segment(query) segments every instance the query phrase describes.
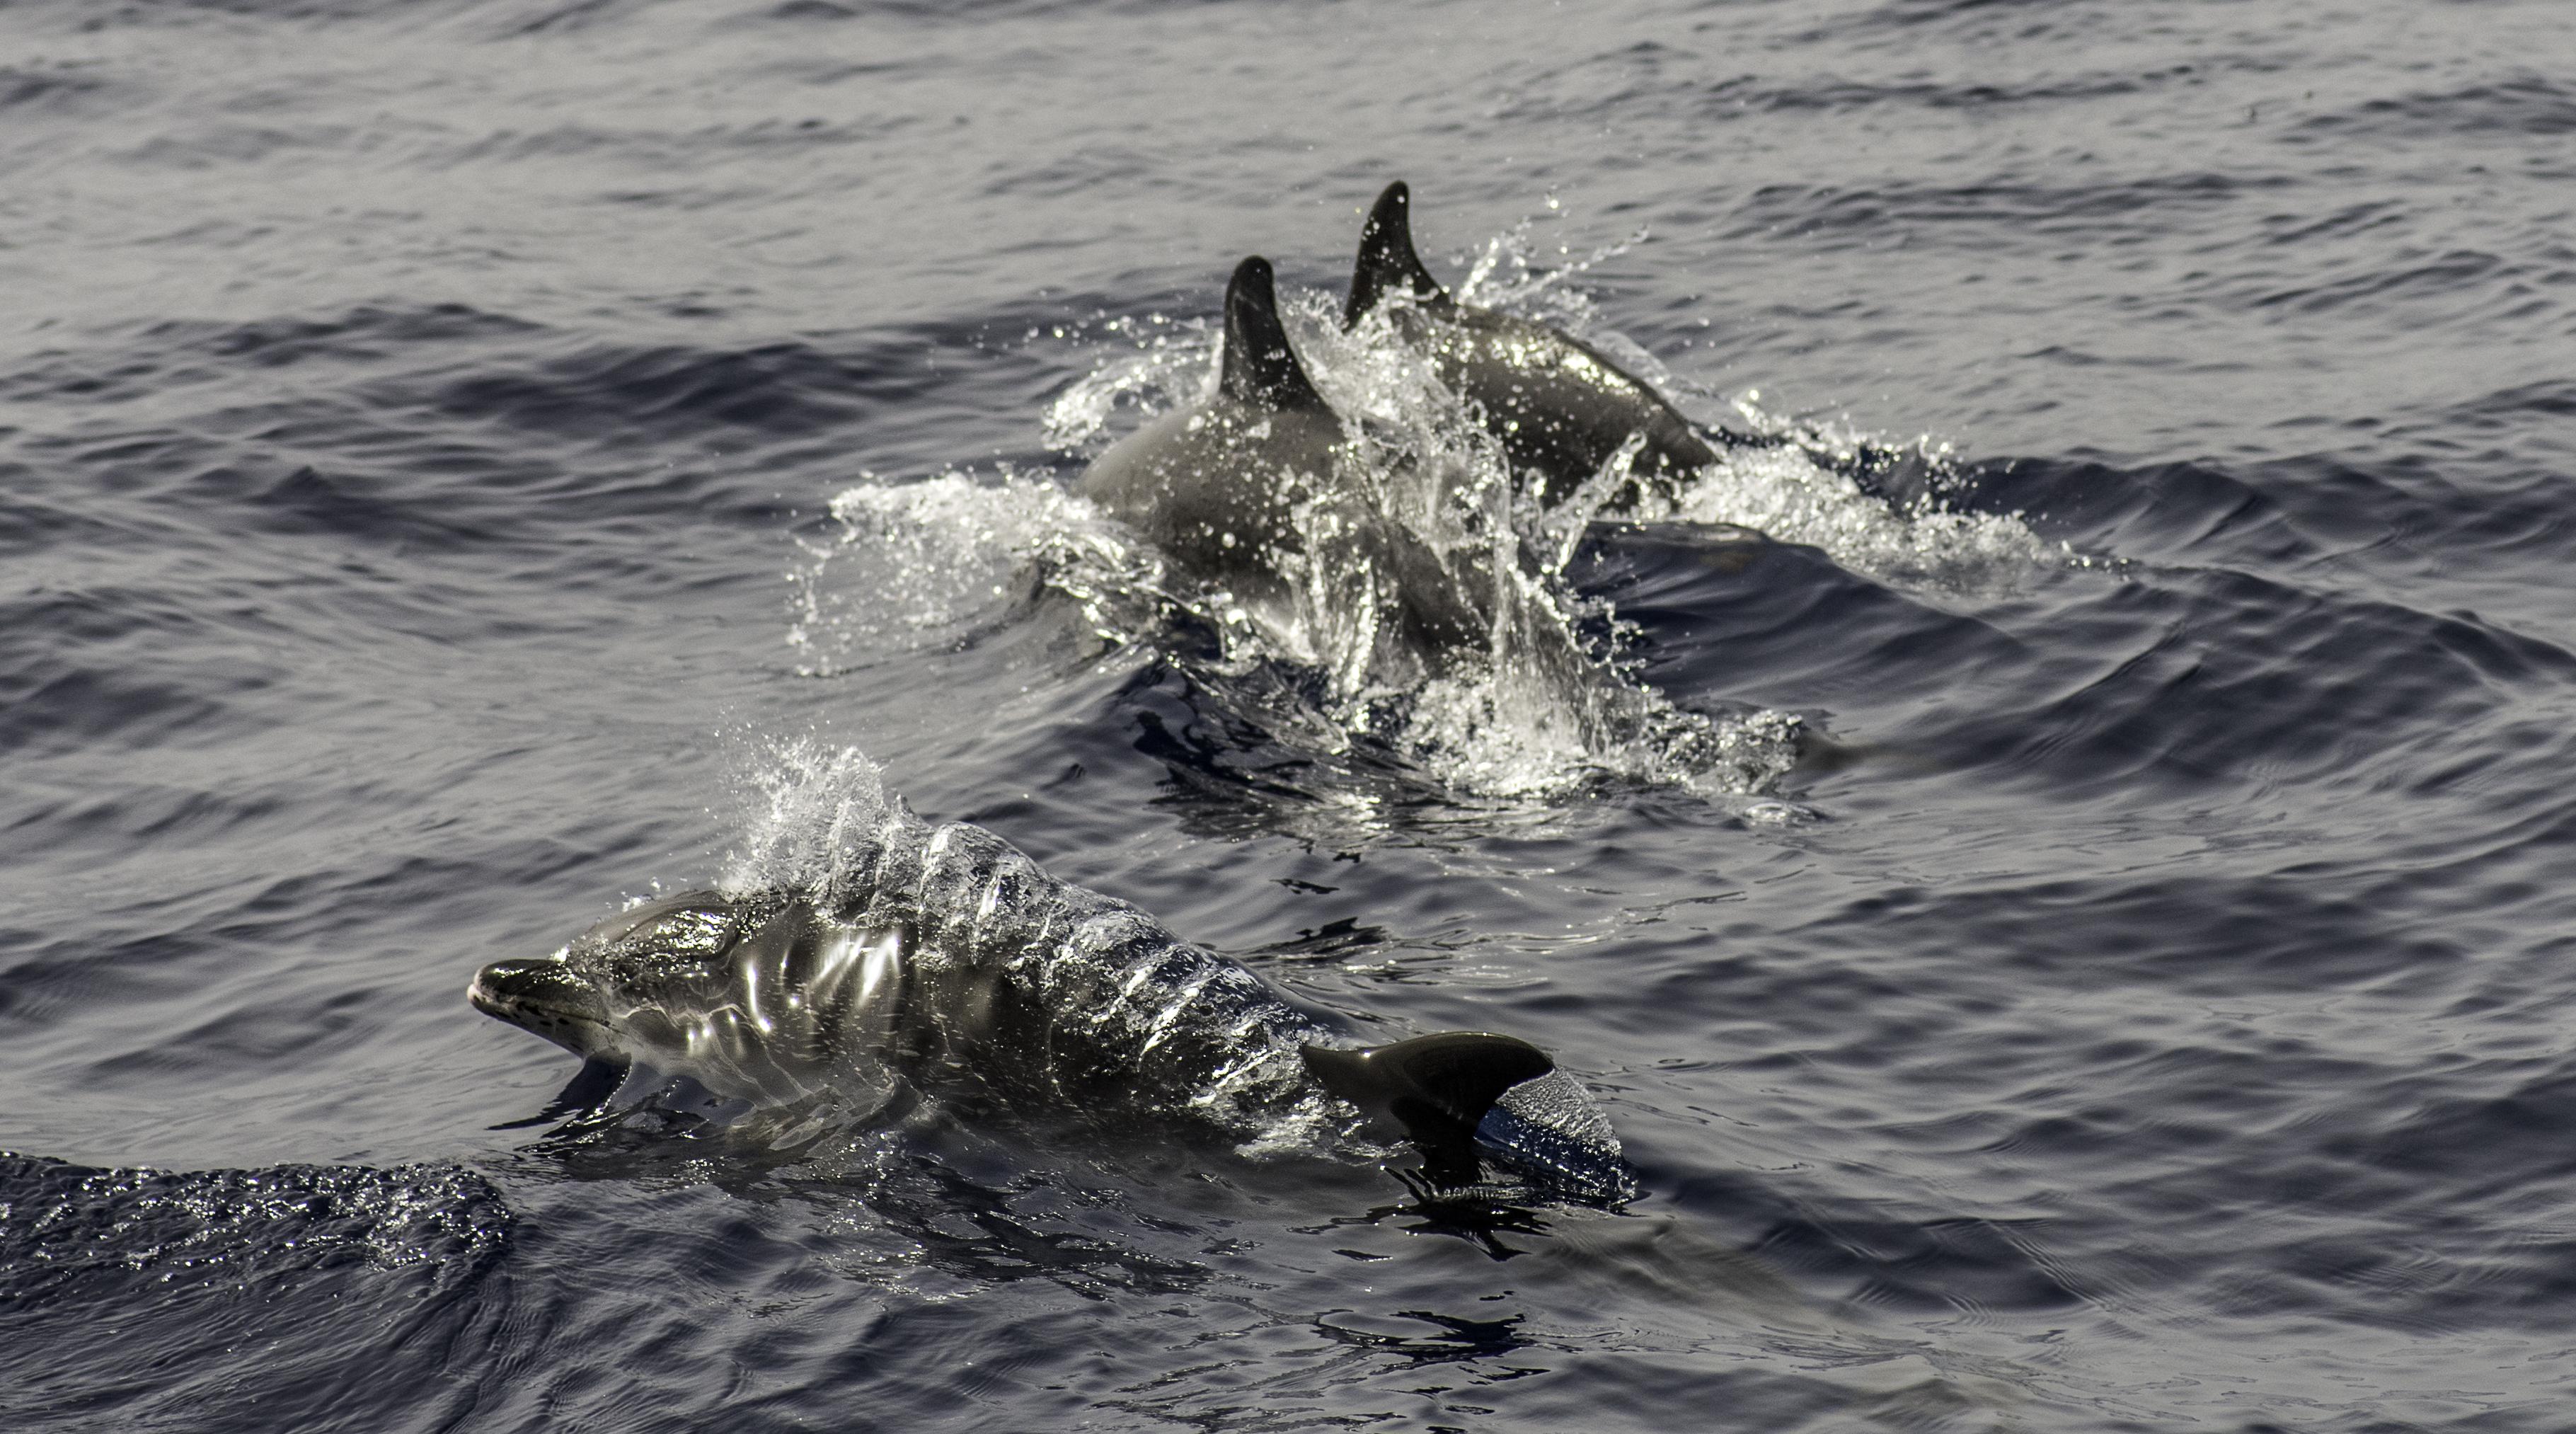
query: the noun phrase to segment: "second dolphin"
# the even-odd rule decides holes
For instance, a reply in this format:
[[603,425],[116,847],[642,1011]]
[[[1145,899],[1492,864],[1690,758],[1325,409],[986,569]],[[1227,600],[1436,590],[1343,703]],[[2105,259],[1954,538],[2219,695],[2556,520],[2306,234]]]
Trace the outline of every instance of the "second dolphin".
[[[1458,302],[1425,268],[1411,240],[1408,187],[1399,180],[1383,190],[1363,227],[1343,324],[1350,329],[1394,296],[1405,301],[1390,307],[1390,316],[1403,336],[1425,347],[1445,381],[1471,404],[1516,467],[1537,475],[1543,504],[1560,504],[1632,441],[1639,441],[1628,471],[1642,486],[1667,493],[1683,478],[1718,459],[1718,449],[1662,397],[1589,344],[1530,319]],[[1758,440],[1722,431],[1715,436],[1730,447]],[[1633,501],[1634,494],[1612,492],[1613,502]]]

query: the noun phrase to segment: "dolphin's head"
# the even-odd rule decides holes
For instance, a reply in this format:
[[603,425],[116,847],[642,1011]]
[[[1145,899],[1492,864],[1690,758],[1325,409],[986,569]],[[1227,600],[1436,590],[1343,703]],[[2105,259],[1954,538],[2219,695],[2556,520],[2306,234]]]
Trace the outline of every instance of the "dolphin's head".
[[805,902],[772,893],[739,898],[703,890],[643,904],[597,924],[548,958],[497,961],[479,971],[466,993],[476,1009],[561,1045],[581,1057],[693,1078],[715,1092],[760,1104],[786,1103],[811,1093],[869,1053],[903,979],[901,929],[859,927],[825,917]]

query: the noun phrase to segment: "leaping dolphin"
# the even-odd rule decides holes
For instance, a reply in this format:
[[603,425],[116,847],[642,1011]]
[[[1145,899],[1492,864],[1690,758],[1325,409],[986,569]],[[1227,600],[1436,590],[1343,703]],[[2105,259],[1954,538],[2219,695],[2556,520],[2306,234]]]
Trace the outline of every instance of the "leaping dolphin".
[[1277,311],[1271,265],[1257,255],[1240,261],[1228,286],[1219,384],[1209,399],[1152,421],[1100,454],[1079,478],[1077,491],[1148,538],[1186,574],[1228,587],[1239,600],[1283,612],[1300,592],[1318,587],[1309,564],[1325,552],[1357,559],[1408,642],[1429,653],[1477,641],[1487,628],[1474,591],[1463,590],[1422,538],[1374,504],[1355,471],[1344,424],[1312,383],[1292,348]]
[[[1458,302],[1431,275],[1417,255],[1410,232],[1408,186],[1399,180],[1385,188],[1364,223],[1343,325],[1351,329],[1393,293],[1411,298],[1391,313],[1401,334],[1426,348],[1444,381],[1468,400],[1516,467],[1538,474],[1543,504],[1559,504],[1635,436],[1643,438],[1629,471],[1642,484],[1668,489],[1719,456],[1708,439],[1649,386],[1620,368],[1593,346],[1533,320]],[[1716,437],[1730,447],[1755,440],[1721,430]]]
[[932,829],[898,809],[879,825],[858,867],[834,894],[699,891],[642,905],[599,923],[550,957],[488,964],[468,987],[473,1006],[596,1063],[629,1068],[629,1083],[688,1082],[700,1109],[736,1117],[771,1111],[793,1131],[878,1118],[919,1095],[1126,1126],[1192,1124],[1251,1145],[1317,1134],[1346,1124],[1350,1108],[1391,1120],[1426,1153],[1426,1172],[1449,1185],[1473,1178],[1480,1155],[1555,1191],[1613,1204],[1634,1190],[1616,1138],[1582,1087],[1535,1047],[1505,1035],[1451,1031],[1372,1048],[1288,1002],[1242,965],[1177,939],[1139,909],[1054,879],[992,832],[962,823]]

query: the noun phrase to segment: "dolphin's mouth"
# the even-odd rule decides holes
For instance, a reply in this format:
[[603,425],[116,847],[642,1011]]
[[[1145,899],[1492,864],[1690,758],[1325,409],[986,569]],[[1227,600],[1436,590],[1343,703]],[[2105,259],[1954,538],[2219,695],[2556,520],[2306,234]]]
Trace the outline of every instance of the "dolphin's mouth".
[[594,985],[559,959],[505,960],[483,967],[466,990],[470,1003],[485,1014],[531,1032],[585,1057],[606,1054],[611,1028],[607,1007]]

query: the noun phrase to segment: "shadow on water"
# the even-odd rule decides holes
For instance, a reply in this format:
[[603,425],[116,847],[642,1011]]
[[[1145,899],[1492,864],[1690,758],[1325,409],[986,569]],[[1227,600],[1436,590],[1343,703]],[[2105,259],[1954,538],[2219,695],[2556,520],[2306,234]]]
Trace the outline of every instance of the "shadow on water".
[[[1131,1126],[1043,1129],[919,1110],[898,1128],[856,1133],[793,1152],[745,1148],[738,1135],[703,1123],[583,1117],[523,1148],[503,1166],[513,1185],[591,1187],[575,1206],[619,1208],[642,1227],[573,1236],[621,1262],[669,1238],[714,1239],[739,1284],[811,1286],[818,1270],[848,1282],[840,1297],[929,1314],[963,1295],[1065,1312],[1052,1318],[1163,1351],[1144,1380],[1100,1386],[1060,1370],[1084,1405],[1236,1427],[1270,1427],[1244,1398],[1254,1390],[1331,1409],[1382,1397],[1392,1380],[1446,1366],[1472,1384],[1554,1369],[1616,1349],[1690,1351],[1689,1362],[1749,1381],[1750,1406],[1830,1410],[1874,1428],[2012,1428],[2012,1411],[2056,1399],[2041,1374],[1878,1330],[1869,1307],[1816,1299],[1772,1264],[1713,1235],[1689,1212],[1623,1213],[1541,1202],[1506,1184],[1442,1184],[1409,1152],[1382,1159],[1248,1158],[1195,1141],[1150,1138]],[[890,1344],[859,1384],[895,1379],[915,1354]],[[1231,1347],[1254,1362],[1227,1376],[1187,1354]],[[1060,1369],[1070,1350],[1025,1357]],[[532,1196],[540,1210],[565,1207],[555,1196]],[[1311,1422],[1311,1407],[1275,1427]]]

